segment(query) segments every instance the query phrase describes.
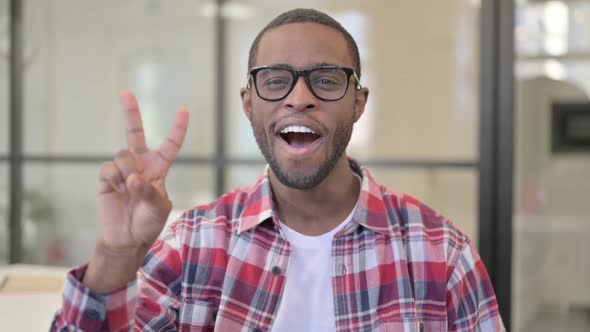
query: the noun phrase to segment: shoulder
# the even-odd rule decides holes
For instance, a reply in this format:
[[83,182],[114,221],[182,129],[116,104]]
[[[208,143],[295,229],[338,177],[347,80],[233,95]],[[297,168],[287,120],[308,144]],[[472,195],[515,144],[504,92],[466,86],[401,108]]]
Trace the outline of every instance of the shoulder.
[[226,193],[210,203],[195,206],[187,210],[175,221],[169,225],[170,230],[181,242],[185,242],[189,240],[194,241],[196,236],[201,235],[224,234],[228,236],[236,233],[238,227],[241,214],[247,204],[248,197],[252,194],[253,186],[245,186]]
[[[408,194],[396,192],[380,185],[382,197],[388,207],[389,212],[396,215],[404,240],[408,245],[408,249],[414,251],[414,256],[426,261],[443,261],[448,264],[452,264],[456,260],[462,249],[466,246],[472,245],[470,240],[464,231],[451,220],[435,210],[419,199]],[[416,251],[420,251],[419,255]]]

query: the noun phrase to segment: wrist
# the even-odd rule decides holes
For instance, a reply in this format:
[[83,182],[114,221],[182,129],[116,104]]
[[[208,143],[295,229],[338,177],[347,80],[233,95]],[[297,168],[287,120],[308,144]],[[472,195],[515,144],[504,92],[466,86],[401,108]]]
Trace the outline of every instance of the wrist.
[[137,248],[133,247],[125,248],[117,248],[115,249],[104,246],[99,239],[93,255],[89,262],[86,272],[82,281],[85,286],[95,293],[108,293],[123,287],[134,280],[147,252],[146,248]]

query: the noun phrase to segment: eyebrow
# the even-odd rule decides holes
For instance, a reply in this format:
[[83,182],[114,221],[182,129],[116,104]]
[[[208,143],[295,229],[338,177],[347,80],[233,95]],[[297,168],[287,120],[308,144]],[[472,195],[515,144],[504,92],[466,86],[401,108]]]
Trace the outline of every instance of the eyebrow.
[[[332,66],[341,66],[333,63],[322,62],[318,62],[320,63],[314,63],[306,68],[304,69],[310,70],[308,69],[313,69],[321,67]],[[278,63],[274,64],[271,64],[267,66],[269,67],[296,70],[302,70],[297,68],[296,68],[289,64],[285,63]]]

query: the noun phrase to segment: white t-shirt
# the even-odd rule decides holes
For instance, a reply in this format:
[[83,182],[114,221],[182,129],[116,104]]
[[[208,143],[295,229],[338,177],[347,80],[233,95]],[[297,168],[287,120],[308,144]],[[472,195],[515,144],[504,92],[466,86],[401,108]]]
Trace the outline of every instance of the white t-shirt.
[[320,332],[335,331],[334,299],[332,281],[332,260],[331,253],[333,236],[351,220],[354,213],[356,206],[346,219],[335,228],[327,233],[317,236],[309,236],[296,232],[280,222],[284,234],[291,246],[291,253],[282,297],[275,320],[272,327],[272,332],[294,332],[309,331]]

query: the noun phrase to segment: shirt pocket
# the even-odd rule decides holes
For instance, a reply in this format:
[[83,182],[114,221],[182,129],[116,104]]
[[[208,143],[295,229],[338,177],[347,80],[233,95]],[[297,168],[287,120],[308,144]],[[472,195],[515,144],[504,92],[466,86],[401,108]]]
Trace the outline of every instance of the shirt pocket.
[[431,317],[420,319],[413,317],[396,317],[381,323],[381,325],[378,331],[383,332],[395,331],[406,332],[434,332],[447,331],[447,327],[446,318],[438,317]]
[[195,300],[184,300],[180,303],[178,325],[180,331],[213,331],[217,310],[217,306],[207,302]]

